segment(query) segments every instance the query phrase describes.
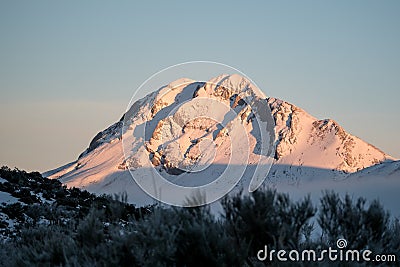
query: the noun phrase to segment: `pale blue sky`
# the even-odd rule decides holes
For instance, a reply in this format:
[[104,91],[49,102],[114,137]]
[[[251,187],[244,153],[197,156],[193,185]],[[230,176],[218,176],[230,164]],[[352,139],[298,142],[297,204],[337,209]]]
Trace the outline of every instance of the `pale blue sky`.
[[0,1],[0,126],[0,164],[30,170],[46,170],[75,159],[96,133],[120,118],[136,88],[151,75],[168,66],[191,60],[207,60],[225,63],[241,70],[254,80],[266,94],[292,102],[318,118],[333,118],[347,130],[396,157],[400,157],[398,110],[400,91],[400,1],[262,1],[249,3],[229,1],[197,1],[189,4],[185,1],[136,2],[130,1]]

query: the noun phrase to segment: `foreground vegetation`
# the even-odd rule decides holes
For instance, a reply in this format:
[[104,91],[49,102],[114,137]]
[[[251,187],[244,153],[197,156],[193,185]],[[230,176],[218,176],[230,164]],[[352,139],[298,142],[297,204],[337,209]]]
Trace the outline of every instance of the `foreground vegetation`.
[[[308,197],[296,202],[291,200],[288,195],[268,189],[259,190],[249,196],[233,196],[222,200],[223,213],[219,216],[213,216],[208,207],[194,208],[167,208],[159,206],[138,209],[126,202],[123,196],[118,199],[102,196],[98,197],[87,192],[63,187],[58,181],[45,179],[39,173],[28,173],[3,167],[0,171],[0,177],[8,181],[0,184],[0,191],[7,192],[21,200],[17,203],[0,205],[0,211],[9,221],[1,221],[4,240],[0,246],[0,266],[256,266],[271,265],[270,261],[262,262],[257,259],[257,252],[266,245],[270,248],[292,250],[312,249],[321,250],[330,246],[335,247],[337,238],[346,238],[349,248],[360,250],[370,249],[375,253],[397,254],[400,259],[400,227],[398,221],[391,218],[378,201],[367,202],[363,199],[352,199],[348,195],[343,198],[333,192],[325,192],[317,208]],[[342,266],[344,264],[324,262],[324,265]],[[302,264],[298,266],[312,266],[312,263]],[[11,219],[14,223],[13,228],[8,224]],[[278,262],[273,262],[272,265],[283,266]],[[285,266],[295,266],[292,261]]]

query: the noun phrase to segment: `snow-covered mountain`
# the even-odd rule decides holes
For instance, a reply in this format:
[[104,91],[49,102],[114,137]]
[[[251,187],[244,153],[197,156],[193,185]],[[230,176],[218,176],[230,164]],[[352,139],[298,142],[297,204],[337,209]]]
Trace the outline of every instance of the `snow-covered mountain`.
[[95,193],[114,193],[127,192],[129,201],[139,205],[150,204],[152,200],[133,180],[130,171],[146,180],[147,169],[155,170],[168,180],[183,186],[203,185],[211,182],[229,166],[234,166],[233,172],[243,174],[237,188],[248,187],[254,181],[249,178],[259,174],[258,181],[268,173],[266,183],[280,183],[306,186],[312,181],[337,181],[352,177],[357,173],[364,175],[363,170],[372,166],[382,166],[386,168],[394,159],[377,148],[348,133],[334,121],[329,119],[319,120],[292,104],[275,98],[265,96],[248,80],[238,75],[222,75],[205,82],[200,82],[188,79],[179,79],[157,90],[134,103],[119,121],[96,135],[85,150],[76,161],[44,174],[50,178],[56,178],[69,186],[82,188]]

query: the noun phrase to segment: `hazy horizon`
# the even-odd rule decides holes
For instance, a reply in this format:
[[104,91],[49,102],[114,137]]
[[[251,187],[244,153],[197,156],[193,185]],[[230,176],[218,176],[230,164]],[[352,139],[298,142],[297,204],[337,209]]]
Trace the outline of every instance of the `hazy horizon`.
[[400,1],[390,1],[280,2],[260,2],[243,5],[229,2],[210,2],[193,3],[177,2],[154,5],[125,1],[114,3],[104,1],[70,2],[37,1],[0,2],[0,33],[2,37],[0,44],[1,131],[0,138],[0,164],[27,170],[45,171],[75,160],[97,133],[118,120],[125,110],[135,89],[155,72],[174,64],[195,60],[209,60],[231,65],[248,75],[267,95],[293,103],[319,119],[330,118],[338,122],[345,130],[395,157],[400,158],[398,103],[400,96],[400,16]]

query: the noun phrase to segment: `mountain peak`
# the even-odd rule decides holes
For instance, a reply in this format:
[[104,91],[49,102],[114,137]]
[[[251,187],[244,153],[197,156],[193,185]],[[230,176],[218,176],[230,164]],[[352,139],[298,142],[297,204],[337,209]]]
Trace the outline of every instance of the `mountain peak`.
[[[226,164],[247,165],[244,175],[251,175],[250,166],[267,165],[269,154],[274,157],[275,161],[268,176],[269,181],[297,181],[329,178],[342,179],[352,173],[393,158],[373,146],[346,132],[336,121],[328,119],[319,120],[293,104],[271,97],[267,98],[251,81],[239,75],[222,74],[207,81],[197,81],[187,78],[178,79],[133,103],[122,119],[105,130],[98,133],[76,163],[53,174],[51,178],[58,178],[69,186],[81,187],[93,192],[106,193],[116,193],[127,190],[131,202],[148,204],[149,197],[133,182],[128,171],[149,167],[181,185],[188,186],[208,183],[221,172]],[[238,145],[251,149],[245,163],[241,161],[245,158],[242,152],[232,152],[231,147]],[[254,124],[255,115],[268,125],[274,124],[271,128]],[[262,146],[270,139],[269,149]],[[143,130],[143,137],[134,135]],[[244,131],[245,137],[239,134]],[[263,175],[268,175],[268,170]]]

